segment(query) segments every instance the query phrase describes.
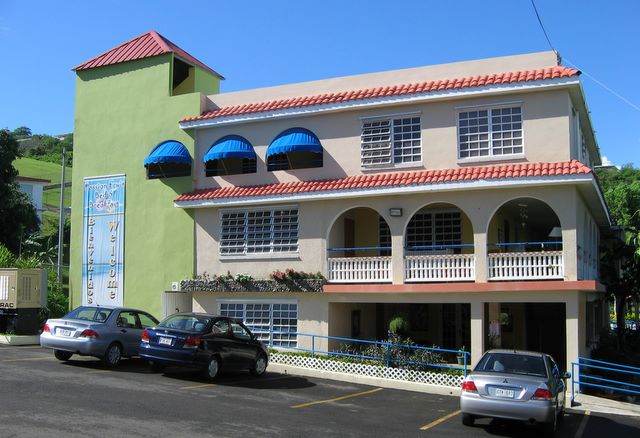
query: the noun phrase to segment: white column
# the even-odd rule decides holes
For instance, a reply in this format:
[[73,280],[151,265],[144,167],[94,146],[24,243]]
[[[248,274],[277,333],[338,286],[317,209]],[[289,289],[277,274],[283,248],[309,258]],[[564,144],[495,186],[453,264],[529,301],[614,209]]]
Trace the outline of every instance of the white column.
[[474,233],[474,245],[475,267],[475,274],[476,282],[487,282],[488,274],[487,251],[487,233]]
[[585,301],[580,291],[567,293],[567,298],[565,302],[566,308],[566,366],[567,371],[571,371],[571,362],[577,362],[578,356],[584,355],[585,349]]
[[391,262],[392,276],[392,284],[404,284],[404,237],[402,234],[398,235],[392,234],[392,258]]
[[484,303],[480,301],[471,301],[470,306],[471,324],[470,322],[471,340],[470,350],[471,354],[471,365],[475,365],[479,360],[485,350],[484,339],[485,341],[484,330],[484,321],[485,317],[484,312]]

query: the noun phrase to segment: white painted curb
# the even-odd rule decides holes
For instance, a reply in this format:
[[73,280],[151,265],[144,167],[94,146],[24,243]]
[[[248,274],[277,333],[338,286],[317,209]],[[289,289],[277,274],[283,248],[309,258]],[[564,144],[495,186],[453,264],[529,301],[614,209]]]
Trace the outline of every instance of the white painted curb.
[[422,383],[396,380],[352,374],[321,370],[312,369],[274,363],[269,363],[268,370],[274,372],[309,377],[313,377],[374,386],[388,388],[435,394],[453,396],[459,396],[461,391],[460,388],[434,385]]
[[0,335],[0,344],[16,346],[36,345],[40,345],[39,339],[39,335],[34,335],[30,336],[24,335]]

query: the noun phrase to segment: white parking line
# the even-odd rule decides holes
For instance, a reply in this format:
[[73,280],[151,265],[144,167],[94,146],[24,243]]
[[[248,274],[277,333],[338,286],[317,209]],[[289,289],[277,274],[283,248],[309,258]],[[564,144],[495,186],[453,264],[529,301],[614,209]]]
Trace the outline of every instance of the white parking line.
[[590,411],[585,411],[583,418],[577,431],[575,435],[575,438],[581,438],[584,431],[586,427],[586,425],[590,416]]

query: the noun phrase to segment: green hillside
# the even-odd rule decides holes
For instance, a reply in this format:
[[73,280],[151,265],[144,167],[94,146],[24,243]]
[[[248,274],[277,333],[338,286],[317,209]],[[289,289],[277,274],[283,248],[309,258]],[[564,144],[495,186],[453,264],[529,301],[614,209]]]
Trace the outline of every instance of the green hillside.
[[[19,158],[13,162],[14,167],[18,170],[20,176],[47,179],[51,181],[51,184],[60,184],[61,172],[61,166],[58,164],[42,161],[30,158]],[[58,187],[57,189],[44,190],[43,195],[43,207],[50,206],[58,209],[59,203],[60,191]],[[65,208],[70,207],[71,203],[71,186],[65,189],[65,201],[64,199]],[[46,211],[44,213],[45,220],[58,216],[56,212]],[[71,167],[67,167],[65,171],[65,181],[71,182]]]

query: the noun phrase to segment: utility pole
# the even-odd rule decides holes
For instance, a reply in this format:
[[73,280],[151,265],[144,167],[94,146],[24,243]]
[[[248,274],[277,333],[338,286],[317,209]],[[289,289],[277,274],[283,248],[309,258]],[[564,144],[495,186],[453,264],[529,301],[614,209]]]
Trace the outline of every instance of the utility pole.
[[63,249],[64,241],[63,237],[64,229],[64,196],[65,180],[66,158],[66,146],[63,146],[62,151],[62,166],[61,173],[60,194],[59,217],[59,226],[58,247],[57,270],[57,279],[59,283],[62,283],[62,269]]

